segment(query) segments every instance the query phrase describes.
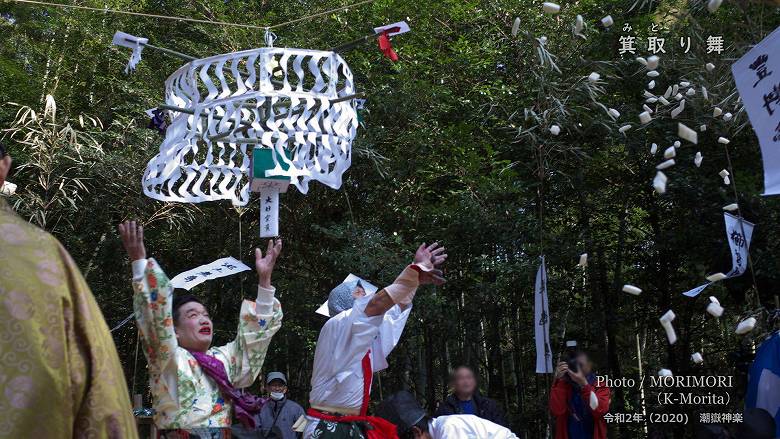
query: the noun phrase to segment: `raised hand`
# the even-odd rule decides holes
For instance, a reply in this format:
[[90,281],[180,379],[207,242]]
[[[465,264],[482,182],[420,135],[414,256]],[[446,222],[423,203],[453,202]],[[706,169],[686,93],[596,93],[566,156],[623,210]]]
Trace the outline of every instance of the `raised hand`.
[[143,226],[136,221],[126,221],[119,224],[118,228],[123,245],[131,261],[142,259],[146,259],[146,253],[143,234]]
[[282,242],[281,238],[276,240],[269,240],[265,256],[264,256],[259,248],[255,248],[255,264],[260,286],[264,288],[271,288],[271,277],[275,264],[276,260],[280,254],[282,249]]
[[419,276],[420,284],[431,284],[440,285],[446,282],[443,276],[443,271],[438,267],[448,258],[444,247],[440,247],[437,241],[429,246],[424,243],[417,249],[414,259],[414,264],[422,269]]

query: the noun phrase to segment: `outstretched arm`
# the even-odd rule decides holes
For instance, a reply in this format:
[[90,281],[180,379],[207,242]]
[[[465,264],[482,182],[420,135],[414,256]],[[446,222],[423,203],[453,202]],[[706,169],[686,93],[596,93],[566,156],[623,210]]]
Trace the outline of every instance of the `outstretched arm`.
[[447,258],[444,247],[439,247],[438,243],[427,246],[423,243],[416,251],[413,264],[407,266],[397,278],[394,283],[379,292],[370,300],[365,309],[366,315],[370,317],[384,314],[397,303],[404,310],[409,307],[419,285],[428,284],[442,285],[445,281],[442,270],[438,268]]
[[259,249],[255,249],[255,265],[258,276],[258,290],[255,302],[245,300],[242,304],[236,338],[226,345],[218,348],[230,359],[229,369],[231,381],[237,388],[247,387],[253,383],[261,370],[272,338],[281,326],[283,314],[280,303],[275,297],[276,290],[271,283],[271,278],[275,263],[282,250],[282,241],[279,239],[275,241],[269,240],[265,256]]

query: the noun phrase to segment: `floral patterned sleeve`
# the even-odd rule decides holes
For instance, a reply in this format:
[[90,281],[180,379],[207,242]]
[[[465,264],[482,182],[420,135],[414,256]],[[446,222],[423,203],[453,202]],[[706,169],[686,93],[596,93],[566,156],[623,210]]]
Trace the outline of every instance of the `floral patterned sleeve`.
[[178,345],[173,326],[172,311],[173,286],[154,258],[137,260],[133,262],[134,313],[137,324],[141,334],[150,371],[154,375],[159,375],[169,366],[174,358],[175,352]]
[[274,296],[275,288],[268,289],[258,286],[258,295],[255,301],[244,300],[241,308],[237,333],[235,340],[216,349],[220,351],[229,359],[230,364],[228,368],[231,382],[237,388],[243,388],[252,385],[262,369],[271,339],[281,326],[283,315],[280,303]]

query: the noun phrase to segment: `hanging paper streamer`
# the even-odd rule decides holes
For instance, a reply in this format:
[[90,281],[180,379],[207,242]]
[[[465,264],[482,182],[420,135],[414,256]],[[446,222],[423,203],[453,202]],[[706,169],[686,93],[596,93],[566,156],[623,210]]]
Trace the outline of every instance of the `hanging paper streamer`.
[[536,348],[536,373],[552,373],[552,354],[550,346],[549,333],[550,321],[548,305],[547,288],[547,277],[544,256],[541,256],[541,263],[536,276],[535,287],[535,321],[534,329]]
[[250,156],[253,148],[272,151],[273,163],[263,177],[285,177],[303,193],[307,193],[309,181],[315,180],[337,190],[341,185],[343,173],[351,166],[351,147],[358,125],[354,99],[356,93],[351,72],[345,61],[336,52],[299,49],[265,47],[193,60],[180,68],[166,80],[166,107],[171,121],[158,154],[149,162],[142,180],[145,195],[159,200],[195,203],[228,199],[238,206],[247,205],[250,195]]
[[204,265],[200,266],[179,274],[171,280],[171,285],[175,288],[180,288],[188,290],[208,280],[224,277],[250,270],[249,267],[233,257],[225,257]]
[[[726,229],[726,236],[729,243],[732,259],[732,270],[728,273],[722,279],[730,278],[740,276],[746,271],[748,259],[749,246],[751,241],[754,224],[726,212],[724,212],[724,218]],[[710,285],[717,281],[712,281],[688,291],[683,294],[689,297],[695,297]]]
[[763,195],[780,195],[780,53],[776,50],[780,45],[780,26],[776,30],[749,51],[745,55],[732,65],[732,72],[741,98],[753,128],[758,137],[762,152],[765,188]]
[[141,53],[144,47],[148,43],[148,39],[134,36],[123,32],[117,31],[114,35],[112,43],[115,45],[130,48],[133,50],[124,73],[128,74],[136,69],[137,64],[141,61]]

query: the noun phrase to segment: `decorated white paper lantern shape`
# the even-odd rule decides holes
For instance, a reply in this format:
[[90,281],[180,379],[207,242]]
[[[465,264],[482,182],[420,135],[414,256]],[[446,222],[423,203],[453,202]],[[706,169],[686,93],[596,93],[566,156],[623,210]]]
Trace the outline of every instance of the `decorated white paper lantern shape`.
[[[165,201],[194,202],[229,200],[241,207],[249,202],[250,178],[278,180],[286,178],[303,193],[307,193],[309,181],[315,180],[337,190],[341,185],[343,174],[351,165],[351,147],[358,125],[352,72],[339,54],[329,51],[265,47],[193,60],[177,70],[166,80],[166,109],[171,111],[171,123],[159,153],[149,162],[142,181],[144,193],[153,198]],[[251,175],[249,150],[267,149],[273,166],[265,159],[265,175]],[[257,182],[253,189],[259,191],[263,185]]]

